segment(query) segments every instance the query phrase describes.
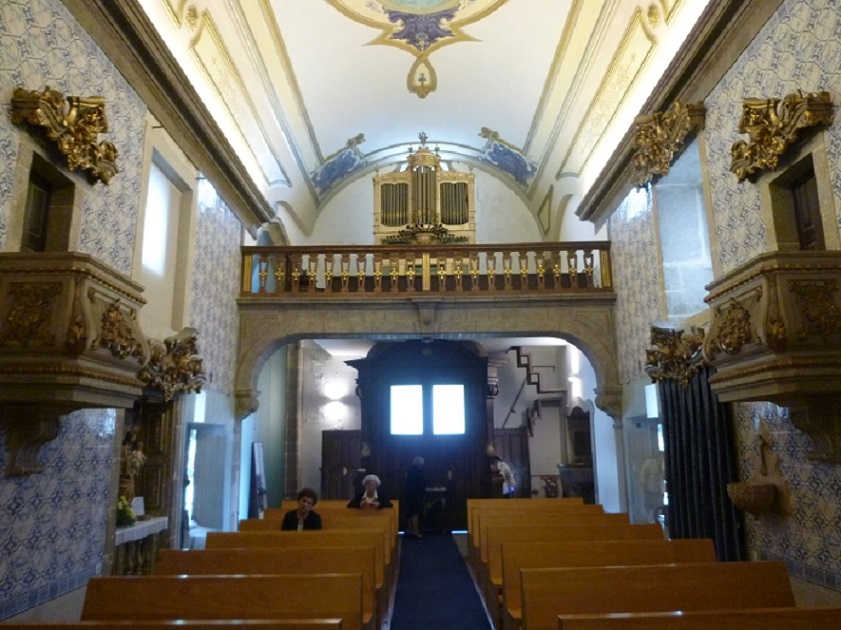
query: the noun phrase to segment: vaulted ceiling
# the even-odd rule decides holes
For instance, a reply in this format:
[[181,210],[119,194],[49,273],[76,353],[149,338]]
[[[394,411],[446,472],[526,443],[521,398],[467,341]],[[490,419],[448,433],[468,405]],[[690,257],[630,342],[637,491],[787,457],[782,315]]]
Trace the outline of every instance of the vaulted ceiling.
[[347,184],[378,169],[388,171],[404,161],[409,146],[418,147],[420,135],[447,160],[463,162],[489,173],[518,194],[533,212],[565,195],[582,196],[592,185],[709,0],[137,0],[217,124],[255,186],[282,222],[293,221],[305,234],[311,230],[323,205]]

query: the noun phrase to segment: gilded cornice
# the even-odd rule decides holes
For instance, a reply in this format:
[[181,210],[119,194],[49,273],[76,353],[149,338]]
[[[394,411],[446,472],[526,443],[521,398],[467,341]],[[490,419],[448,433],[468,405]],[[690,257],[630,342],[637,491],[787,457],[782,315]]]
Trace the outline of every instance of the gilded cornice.
[[799,92],[786,95],[783,99],[775,98],[762,99],[756,98],[746,99],[742,106],[742,115],[738,128],[739,132],[748,134],[749,141],[740,140],[733,144],[731,151],[732,157],[730,170],[736,175],[739,182],[749,179],[761,170],[776,170],[779,160],[790,146],[798,140],[804,130],[822,125],[831,125],[833,116],[834,106],[827,91],[806,94]]
[[693,328],[688,334],[679,329],[651,326],[651,342],[656,348],[646,350],[646,371],[653,381],[674,379],[686,387],[693,374],[703,367],[704,363],[702,352],[702,348],[704,340],[704,330],[700,328]]
[[634,177],[633,182],[637,188],[643,187],[654,177],[667,175],[674,157],[682,148],[688,136],[703,127],[705,115],[704,103],[684,104],[675,101],[666,111],[637,117],[635,121],[635,129],[634,144],[637,150],[633,158]]
[[93,179],[108,184],[118,170],[116,163],[118,152],[114,144],[108,141],[97,142],[100,133],[106,133],[108,129],[104,98],[97,96],[65,96],[60,92],[47,87],[41,92],[16,87],[12,100],[11,119],[14,124],[26,123],[33,127],[42,129],[47,138],[54,142],[59,151],[66,157],[68,169],[72,171],[79,169],[86,170]]

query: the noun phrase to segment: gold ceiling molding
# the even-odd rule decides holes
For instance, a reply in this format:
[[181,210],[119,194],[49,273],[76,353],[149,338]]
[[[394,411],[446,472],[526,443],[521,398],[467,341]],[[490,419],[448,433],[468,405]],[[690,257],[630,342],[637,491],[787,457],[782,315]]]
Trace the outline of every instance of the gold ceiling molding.
[[230,121],[238,133],[241,146],[250,152],[268,186],[289,185],[289,179],[283,169],[257,113],[257,109],[234,62],[220,35],[210,11],[203,11],[196,34],[191,41],[189,47],[198,67],[214,90],[229,116]]
[[586,117],[575,136],[556,174],[556,180],[564,173],[581,173],[604,137],[616,114],[634,86],[657,44],[646,29],[642,11],[638,8],[629,22],[621,43],[611,62],[610,67],[598,89],[597,94],[587,111]]
[[635,131],[634,144],[637,150],[633,157],[633,182],[638,189],[644,186],[655,176],[668,174],[672,160],[682,148],[688,135],[704,127],[705,109],[702,102],[684,105],[676,101],[666,111],[637,117],[635,121]]
[[539,207],[537,214],[544,236],[548,233],[551,226],[551,212],[553,197],[554,185],[551,185]]
[[671,379],[677,380],[684,387],[688,386],[690,378],[705,365],[702,350],[704,339],[704,332],[702,328],[694,327],[687,333],[680,329],[652,325],[651,330],[651,342],[656,348],[646,350],[646,372],[654,382]]
[[803,130],[832,123],[834,107],[828,92],[803,93],[799,91],[787,95],[783,99],[775,98],[762,99],[756,98],[746,99],[742,106],[742,115],[738,129],[739,133],[747,133],[750,141],[740,140],[733,144],[731,150],[732,157],[730,170],[736,175],[739,182],[750,179],[759,171],[765,169],[773,171],[777,168],[779,160],[790,146],[798,140]]
[[32,126],[42,128],[47,138],[54,142],[59,150],[67,159],[67,168],[72,171],[79,169],[86,170],[93,179],[108,184],[113,176],[119,171],[116,162],[118,151],[110,141],[97,142],[98,135],[108,131],[104,97],[95,96],[65,96],[60,92],[47,87],[41,92],[16,87],[12,100],[11,120],[15,124],[27,123]]
[[417,3],[398,0],[327,0],[334,7],[351,20],[382,31],[368,44],[394,46],[417,57],[407,76],[407,89],[422,99],[437,89],[437,74],[429,58],[434,51],[453,43],[477,40],[462,30],[464,26],[480,20],[494,12],[508,0],[474,0],[468,3],[461,0],[440,0],[436,2],[427,2],[425,7],[418,7]]

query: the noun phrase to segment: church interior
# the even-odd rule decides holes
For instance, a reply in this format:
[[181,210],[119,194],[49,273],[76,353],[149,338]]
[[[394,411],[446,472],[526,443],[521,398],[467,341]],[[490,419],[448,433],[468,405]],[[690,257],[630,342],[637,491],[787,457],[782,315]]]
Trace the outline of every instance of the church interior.
[[[253,628],[614,628],[601,618],[551,613],[537,583],[555,569],[548,546],[520,570],[510,569],[563,522],[570,555],[581,529],[667,540],[639,544],[641,560],[596,538],[580,538],[582,557],[612,554],[624,571],[609,578],[577,559],[585,600],[586,568],[604,584],[693,582],[679,563],[706,565],[724,599],[739,590],[747,601],[697,627],[736,627],[760,609],[783,628],[826,628],[841,619],[841,136],[836,109],[841,96],[841,5],[830,0],[3,0],[0,14],[0,625],[95,627],[94,597],[113,609],[98,621],[143,628],[127,607],[134,598],[156,608],[155,581],[188,572],[177,554],[220,553],[246,532],[280,528],[279,516],[300,508],[300,489],[314,489],[325,532],[363,527],[344,507],[372,474],[397,509],[362,517],[367,527],[381,527],[370,574],[333,568],[304,578],[301,566],[318,565],[321,552],[245,550],[226,572],[261,574],[271,562],[294,565],[287,575],[226,582],[191,575],[180,582],[208,611],[224,600],[282,592],[293,603],[361,590],[360,624],[328,613],[302,625],[253,621]],[[475,621],[408,623],[404,594],[454,540],[478,606]],[[661,614],[620,628],[680,627],[672,605],[610,610]],[[404,483],[421,457],[425,481],[418,534]]]

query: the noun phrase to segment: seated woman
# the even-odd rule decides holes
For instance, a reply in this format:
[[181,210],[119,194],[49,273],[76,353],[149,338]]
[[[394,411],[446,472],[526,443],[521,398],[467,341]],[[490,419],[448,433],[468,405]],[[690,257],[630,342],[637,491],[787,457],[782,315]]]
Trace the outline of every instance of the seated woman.
[[369,474],[363,478],[363,482],[364,490],[356,495],[347,505],[348,508],[369,509],[374,509],[391,508],[393,506],[389,499],[379,489],[381,483],[378,475]]
[[320,515],[311,509],[318,501],[318,494],[311,488],[305,487],[300,490],[296,497],[298,504],[298,509],[288,511],[285,515],[281,526],[281,530],[291,531],[314,530],[322,530],[322,523]]

